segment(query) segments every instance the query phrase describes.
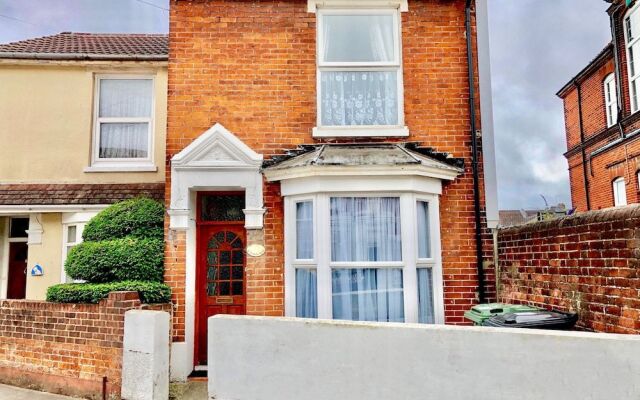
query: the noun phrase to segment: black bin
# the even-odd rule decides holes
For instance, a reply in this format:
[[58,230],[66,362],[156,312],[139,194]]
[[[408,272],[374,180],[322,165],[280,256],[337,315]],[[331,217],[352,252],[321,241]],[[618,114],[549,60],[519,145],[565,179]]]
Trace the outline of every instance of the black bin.
[[557,330],[572,330],[578,319],[577,313],[568,313],[557,311],[528,311],[520,312],[508,313],[491,317],[484,321],[483,326],[517,328]]

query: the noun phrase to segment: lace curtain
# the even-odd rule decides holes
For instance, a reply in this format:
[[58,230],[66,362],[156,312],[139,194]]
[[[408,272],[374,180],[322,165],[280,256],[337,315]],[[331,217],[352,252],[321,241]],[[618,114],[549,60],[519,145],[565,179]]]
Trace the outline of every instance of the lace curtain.
[[317,318],[317,271],[314,269],[296,269],[296,316],[300,318]]
[[[99,158],[147,158],[149,150],[148,136],[150,120],[152,112],[152,80],[148,79],[100,79],[99,112],[100,129]],[[137,122],[125,121],[129,118],[141,118],[149,120]]]

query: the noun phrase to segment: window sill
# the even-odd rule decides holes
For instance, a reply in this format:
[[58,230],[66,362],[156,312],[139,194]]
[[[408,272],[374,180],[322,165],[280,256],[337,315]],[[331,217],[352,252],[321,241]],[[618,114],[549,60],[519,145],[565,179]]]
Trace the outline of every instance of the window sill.
[[390,127],[313,127],[313,137],[393,137],[409,137],[409,129],[405,126],[392,126]]
[[151,164],[149,165],[123,165],[97,165],[89,166],[84,168],[83,172],[88,173],[102,173],[125,172],[157,172],[158,170],[157,166]]

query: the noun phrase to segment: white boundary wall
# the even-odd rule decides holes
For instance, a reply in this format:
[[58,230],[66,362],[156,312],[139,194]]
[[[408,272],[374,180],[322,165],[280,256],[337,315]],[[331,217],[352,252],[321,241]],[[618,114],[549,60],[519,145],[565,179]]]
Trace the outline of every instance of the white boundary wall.
[[352,400],[439,399],[508,400],[543,399],[581,400],[596,399],[640,400],[640,337],[604,334],[431,325],[365,323],[260,317],[216,316],[209,319],[209,397],[217,400],[326,399]]

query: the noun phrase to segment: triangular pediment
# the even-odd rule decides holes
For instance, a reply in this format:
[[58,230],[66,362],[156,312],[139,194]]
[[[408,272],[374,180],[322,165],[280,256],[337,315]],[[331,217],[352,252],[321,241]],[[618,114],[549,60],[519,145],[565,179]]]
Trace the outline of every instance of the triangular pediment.
[[172,166],[178,168],[255,168],[260,166],[264,157],[257,153],[220,124],[218,123],[202,134],[195,140],[179,153],[172,158]]

